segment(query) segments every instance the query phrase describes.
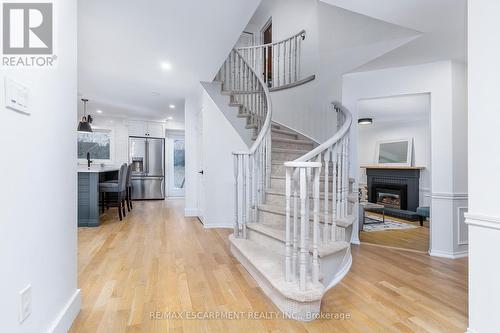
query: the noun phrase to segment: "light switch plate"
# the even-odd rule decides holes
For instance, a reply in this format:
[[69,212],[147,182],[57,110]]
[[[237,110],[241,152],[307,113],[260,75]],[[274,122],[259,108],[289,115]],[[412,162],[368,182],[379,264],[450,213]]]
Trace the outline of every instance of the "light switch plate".
[[29,115],[30,113],[29,105],[30,99],[30,93],[28,88],[20,83],[13,80],[5,76],[4,82],[5,92],[5,107],[9,109]]

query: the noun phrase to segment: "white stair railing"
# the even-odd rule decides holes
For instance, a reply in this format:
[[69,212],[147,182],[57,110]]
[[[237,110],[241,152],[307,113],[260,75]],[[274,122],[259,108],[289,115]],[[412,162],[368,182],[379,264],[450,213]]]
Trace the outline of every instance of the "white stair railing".
[[[285,162],[285,275],[286,281],[299,281],[300,290],[306,290],[307,286],[306,281],[318,282],[318,247],[340,240],[347,241],[344,234],[337,234],[337,222],[349,214],[348,204],[349,181],[349,137],[352,120],[351,113],[337,102],[332,104],[342,125],[332,137],[324,143],[294,161]],[[312,266],[310,270],[307,266],[309,261],[304,260],[304,255],[309,253],[312,248]],[[313,224],[310,228],[310,210],[311,192],[313,200]],[[320,199],[324,200],[322,213],[323,221],[320,229]],[[321,174],[324,178],[322,189],[320,182]],[[297,222],[300,218],[300,228]],[[312,235],[312,245],[309,240]],[[306,274],[311,274],[310,278]]]
[[260,76],[251,66],[239,51],[234,48],[217,74],[216,79],[222,82],[223,91],[231,93],[232,102],[240,106],[240,113],[248,117],[250,127],[253,127],[256,133],[256,140],[248,151],[233,153],[234,159],[235,187],[235,214],[234,237],[246,238],[246,227],[248,222],[255,222],[257,205],[264,202],[264,194],[270,183],[271,165],[271,129],[272,109],[268,87]]
[[295,83],[301,80],[301,59],[302,43],[306,36],[305,29],[286,39],[271,43],[261,45],[246,47],[235,48],[256,71],[261,73],[261,77],[268,88],[276,88]]

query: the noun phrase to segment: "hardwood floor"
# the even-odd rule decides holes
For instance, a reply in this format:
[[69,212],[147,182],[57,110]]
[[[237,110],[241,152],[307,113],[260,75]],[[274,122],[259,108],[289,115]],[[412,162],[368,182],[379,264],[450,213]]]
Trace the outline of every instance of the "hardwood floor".
[[272,315],[277,309],[260,290],[246,271],[230,254],[227,237],[232,231],[228,229],[204,229],[197,219],[183,217],[183,203],[180,199],[154,202],[134,202],[134,210],[120,223],[112,210],[105,216],[101,228],[79,228],[79,283],[83,299],[82,309],[70,332],[331,332],[465,332],[467,325],[467,259],[453,260],[433,258],[427,255],[362,245],[353,247],[353,266],[347,276],[325,296],[322,305],[323,313],[345,313],[349,319],[322,319],[307,323],[283,319],[215,319],[203,320],[183,319],[152,319],[150,312],[181,311],[213,311],[212,316],[228,311],[257,312],[254,316]]
[[[419,222],[410,222],[392,217],[388,217],[391,219],[400,222],[412,224],[419,227],[413,229],[391,230],[372,232],[367,232],[361,231],[359,237],[361,242],[365,243],[397,248],[412,250],[427,253],[429,249],[429,222],[424,222],[424,226],[420,227]],[[380,214],[368,213],[368,215],[376,215],[381,216]]]

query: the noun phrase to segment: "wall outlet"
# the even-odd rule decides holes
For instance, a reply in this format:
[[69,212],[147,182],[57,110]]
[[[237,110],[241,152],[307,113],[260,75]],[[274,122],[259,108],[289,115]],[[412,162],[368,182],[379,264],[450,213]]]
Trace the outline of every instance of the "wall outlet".
[[20,291],[20,301],[19,318],[19,322],[21,323],[31,314],[32,308],[32,296],[31,285],[28,285],[27,287]]

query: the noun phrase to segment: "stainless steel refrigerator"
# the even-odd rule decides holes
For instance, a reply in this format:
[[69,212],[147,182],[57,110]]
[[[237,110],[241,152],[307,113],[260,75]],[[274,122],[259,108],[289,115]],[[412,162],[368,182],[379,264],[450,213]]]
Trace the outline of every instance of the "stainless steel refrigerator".
[[138,200],[143,199],[147,199],[156,200],[165,198],[165,139],[134,137],[129,137],[129,161],[132,165],[132,199]]

